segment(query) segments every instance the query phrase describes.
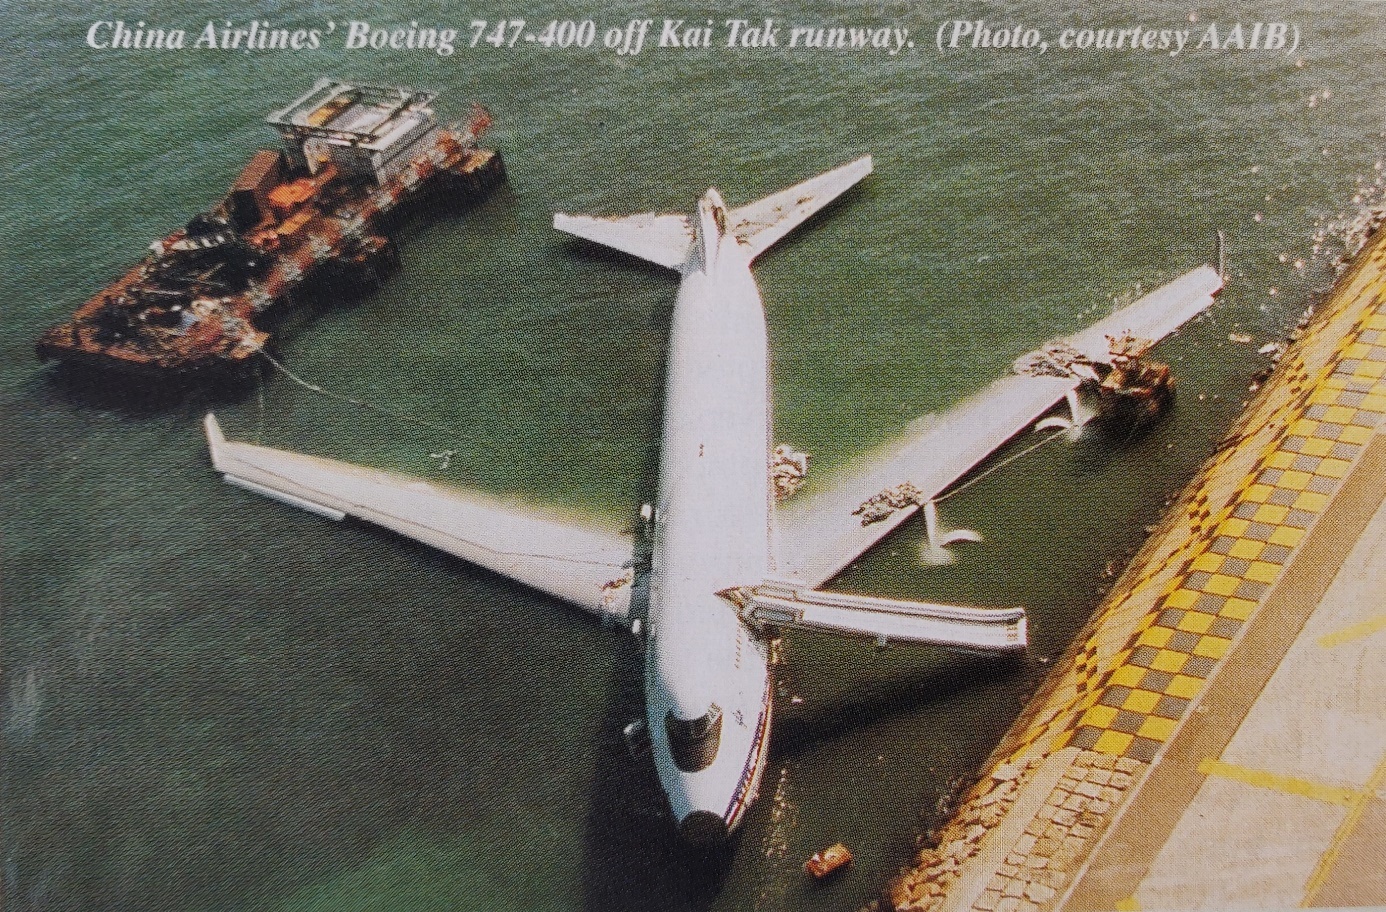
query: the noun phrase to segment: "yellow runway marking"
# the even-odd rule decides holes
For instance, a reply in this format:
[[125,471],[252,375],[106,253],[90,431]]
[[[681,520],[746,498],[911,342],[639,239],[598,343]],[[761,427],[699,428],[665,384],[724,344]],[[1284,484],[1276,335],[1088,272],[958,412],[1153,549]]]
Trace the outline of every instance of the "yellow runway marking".
[[1368,800],[1386,784],[1386,759],[1373,772],[1362,792],[1357,793],[1348,813],[1331,840],[1306,884],[1304,897],[1300,905],[1306,907],[1312,904],[1325,884],[1335,865],[1344,845],[1354,832],[1362,817]]
[[1252,786],[1269,789],[1351,808],[1363,799],[1364,793],[1347,788],[1328,785],[1208,758],[1201,762],[1198,768],[1200,773],[1241,782]]
[[1324,648],[1332,648],[1368,636],[1386,628],[1386,614],[1376,616],[1326,635],[1319,637],[1316,642],[1320,646]]

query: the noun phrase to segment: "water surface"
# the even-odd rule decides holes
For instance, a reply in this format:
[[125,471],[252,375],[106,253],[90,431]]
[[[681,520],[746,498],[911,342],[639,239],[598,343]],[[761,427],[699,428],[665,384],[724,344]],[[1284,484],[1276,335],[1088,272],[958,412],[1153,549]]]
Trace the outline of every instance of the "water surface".
[[[709,52],[634,57],[535,50],[426,55],[96,53],[81,46],[92,6],[19,0],[6,21],[17,42],[0,63],[6,98],[0,399],[4,431],[4,895],[10,909],[841,909],[859,906],[901,862],[951,784],[973,772],[1097,602],[1106,566],[1121,561],[1238,412],[1262,342],[1282,336],[1327,275],[1310,248],[1317,221],[1337,215],[1378,175],[1386,113],[1379,4],[1235,4],[1197,10],[1202,21],[1292,19],[1303,28],[1302,67],[1286,56],[838,55]],[[1013,357],[1210,258],[1216,228],[1230,238],[1233,282],[1211,315],[1164,348],[1182,383],[1173,417],[1140,441],[1044,446],[947,503],[945,521],[982,530],[987,540],[947,567],[923,567],[912,525],[846,572],[838,586],[881,594],[1031,608],[1031,659],[1013,665],[793,636],[766,784],[725,872],[690,865],[674,842],[652,771],[626,757],[619,729],[641,711],[639,655],[625,633],[394,535],[298,513],[223,485],[208,466],[198,421],[213,406],[231,434],[529,499],[624,524],[649,495],[672,276],[564,239],[550,229],[551,213],[685,209],[714,183],[734,206],[870,151],[877,171],[856,193],[757,264],[771,331],[777,437],[811,452],[823,477],[887,442],[917,415],[945,408],[1007,369]],[[195,393],[148,402],[72,384],[32,359],[33,338],[133,262],[149,242],[215,201],[254,149],[273,140],[262,118],[322,75],[431,87],[454,116],[474,98],[491,108],[511,183],[468,214],[409,225],[401,237],[404,269],[377,294],[326,313],[281,343],[284,361],[315,383],[456,429],[445,434],[328,402],[276,377],[244,397]],[[821,3],[767,6],[764,15],[834,22],[885,21],[926,33],[954,15],[1058,28],[1086,22],[1183,24],[1187,5],[1085,4],[1059,14],[1044,4]],[[251,0],[233,15],[309,25],[321,20],[511,16],[506,6],[291,4]],[[857,851],[857,870],[822,890],[804,883],[802,858],[839,838]],[[526,15],[618,21],[665,12],[619,0],[596,10],[565,0]],[[178,3],[100,12],[103,17],[198,22]],[[446,473],[427,454],[456,450]]]

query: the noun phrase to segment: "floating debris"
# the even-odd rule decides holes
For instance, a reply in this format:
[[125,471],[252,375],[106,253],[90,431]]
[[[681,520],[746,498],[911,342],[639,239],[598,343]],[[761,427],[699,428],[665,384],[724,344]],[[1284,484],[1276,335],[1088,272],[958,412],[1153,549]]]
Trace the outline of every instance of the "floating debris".
[[1252,337],[1248,334],[1237,332],[1232,332],[1228,334],[1228,341],[1239,344],[1247,344],[1252,342]]
[[815,854],[805,862],[804,867],[805,872],[817,879],[823,879],[846,868],[852,864],[853,857],[848,847],[841,843],[835,844]]
[[870,498],[853,511],[853,515],[861,515],[861,525],[866,526],[886,519],[897,510],[923,504],[927,498],[913,483],[904,482],[893,487],[884,489]]
[[796,493],[804,484],[809,466],[810,457],[808,453],[794,450],[786,444],[780,444],[773,450],[770,468],[771,481],[775,492],[776,500],[784,500]]

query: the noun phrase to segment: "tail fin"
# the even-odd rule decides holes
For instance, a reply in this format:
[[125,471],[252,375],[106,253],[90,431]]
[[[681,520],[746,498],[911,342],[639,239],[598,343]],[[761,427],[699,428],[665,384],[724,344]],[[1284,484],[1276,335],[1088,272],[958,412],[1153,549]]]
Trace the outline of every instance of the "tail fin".
[[730,231],[751,248],[753,259],[759,255],[869,174],[873,167],[872,157],[867,155],[813,178],[752,203],[728,212]]
[[694,235],[689,219],[683,216],[648,213],[608,218],[570,215],[559,213],[554,216],[554,228],[621,251],[671,269],[679,269],[686,260]]

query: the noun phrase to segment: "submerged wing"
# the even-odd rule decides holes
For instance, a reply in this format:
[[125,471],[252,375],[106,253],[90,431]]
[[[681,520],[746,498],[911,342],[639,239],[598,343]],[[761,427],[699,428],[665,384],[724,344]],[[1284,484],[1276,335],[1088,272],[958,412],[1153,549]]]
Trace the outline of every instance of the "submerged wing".
[[[1078,386],[1078,378],[1017,375],[1003,377],[941,416],[928,416],[908,428],[902,443],[840,479],[830,490],[791,502],[777,509],[776,576],[806,587],[822,585],[917,511],[918,503],[896,510],[885,519],[865,526],[853,511],[874,495],[905,482],[912,483],[925,503],[939,495],[1016,435],[1025,430]],[[1215,270],[1205,266],[1192,271],[1063,341],[1099,361],[1109,355],[1105,336],[1128,332],[1156,342],[1210,306],[1223,282]]]
[[1223,288],[1223,279],[1213,267],[1205,265],[1197,268],[1162,286],[1062,341],[1095,360],[1106,360],[1109,354],[1106,337],[1125,333],[1155,342],[1160,341],[1211,306],[1214,296]]
[[689,221],[685,216],[664,214],[646,213],[620,217],[575,216],[557,212],[554,218],[554,228],[568,233],[621,251],[671,269],[679,269],[685,261],[693,239],[693,232]]
[[568,521],[529,513],[477,494],[379,470],[225,439],[212,413],[203,421],[214,467],[230,483],[339,521],[349,515],[383,526],[593,612],[625,619],[629,606],[632,539],[583,527]]
[[751,248],[753,259],[870,173],[873,167],[872,158],[868,155],[755,202],[729,211],[728,216],[729,230]]
[[813,588],[827,581],[918,510],[917,503],[898,509],[885,519],[865,526],[853,511],[875,494],[908,481],[916,487],[925,501],[938,495],[1064,398],[1079,382],[1069,378],[1009,376],[1001,379],[943,415],[921,418],[906,431],[904,443],[891,452],[871,458],[870,464],[850,473],[828,490],[777,508],[776,576]]

